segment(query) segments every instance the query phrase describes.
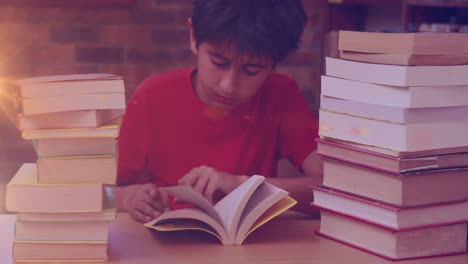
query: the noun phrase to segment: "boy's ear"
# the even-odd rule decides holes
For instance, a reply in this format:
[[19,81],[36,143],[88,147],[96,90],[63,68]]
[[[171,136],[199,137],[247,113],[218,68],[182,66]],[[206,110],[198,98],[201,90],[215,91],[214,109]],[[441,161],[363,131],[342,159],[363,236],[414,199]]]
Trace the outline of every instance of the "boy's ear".
[[197,42],[194,30],[193,25],[191,18],[188,18],[188,21],[187,21],[190,34],[190,48],[192,52],[194,55],[198,55],[198,49]]

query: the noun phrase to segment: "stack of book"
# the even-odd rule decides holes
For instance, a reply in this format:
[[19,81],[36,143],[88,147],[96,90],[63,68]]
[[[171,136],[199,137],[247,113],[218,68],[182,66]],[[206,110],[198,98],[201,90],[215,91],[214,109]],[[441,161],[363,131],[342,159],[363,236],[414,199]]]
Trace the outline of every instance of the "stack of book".
[[468,34],[422,33],[386,33],[340,32],[339,45],[343,59],[326,58],[326,76],[322,76],[322,89],[318,151],[323,156],[324,170],[324,185],[314,189],[314,204],[322,209],[322,219],[319,234],[386,258],[396,260],[446,255],[466,252],[468,208],[468,114],[468,66],[461,63],[468,53]]
[[13,255],[15,262],[52,262],[103,261],[108,259],[108,224],[116,218],[116,212],[110,187],[116,183],[117,163],[117,141],[120,118],[125,110],[125,101],[124,84],[121,77],[107,74],[77,74],[34,78],[17,81],[19,95],[18,100],[19,104],[18,127],[24,139],[33,141],[38,158],[36,163],[22,165],[7,186],[6,203],[7,210],[18,213],[15,228]]

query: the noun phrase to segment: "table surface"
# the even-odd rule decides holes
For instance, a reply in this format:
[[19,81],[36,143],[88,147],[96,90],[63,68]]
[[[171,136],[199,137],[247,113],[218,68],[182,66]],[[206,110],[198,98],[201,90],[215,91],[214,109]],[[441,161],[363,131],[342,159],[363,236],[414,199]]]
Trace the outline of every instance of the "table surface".
[[[224,263],[274,263],[341,264],[345,263],[368,264],[383,264],[392,262],[341,244],[316,235],[314,231],[319,227],[320,221],[303,215],[288,212],[263,226],[254,232],[247,238],[242,246],[222,246],[217,239],[206,233],[197,231],[161,232],[152,231],[130,218],[127,214],[119,213],[116,220],[110,225],[109,246],[110,263],[146,264],[153,263],[163,264],[168,263],[174,264],[181,263]],[[0,215],[0,259],[2,264],[9,264],[13,263],[11,255],[15,215]],[[468,264],[468,255],[463,255],[404,261],[399,261],[398,264]]]

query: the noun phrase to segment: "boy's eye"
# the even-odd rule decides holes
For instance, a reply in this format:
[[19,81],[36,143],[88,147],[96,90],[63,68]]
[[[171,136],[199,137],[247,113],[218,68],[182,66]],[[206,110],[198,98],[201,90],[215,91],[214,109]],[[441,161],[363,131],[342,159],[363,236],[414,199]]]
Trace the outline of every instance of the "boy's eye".
[[211,60],[213,64],[219,67],[225,67],[229,65],[229,62],[225,60],[213,58]]
[[244,69],[244,71],[247,75],[252,76],[257,75],[260,71],[261,70],[257,67],[251,66],[245,66]]

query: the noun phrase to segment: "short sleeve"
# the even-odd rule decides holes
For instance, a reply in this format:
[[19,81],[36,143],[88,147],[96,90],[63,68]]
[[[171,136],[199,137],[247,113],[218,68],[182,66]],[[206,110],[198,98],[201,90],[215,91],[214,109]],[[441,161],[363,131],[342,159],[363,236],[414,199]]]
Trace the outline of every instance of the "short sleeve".
[[147,166],[148,162],[149,131],[148,116],[148,97],[147,93],[149,84],[147,80],[137,87],[133,95],[130,99],[127,104],[126,112],[123,119],[118,140],[118,148],[119,152],[118,161],[117,185],[127,185],[139,183],[145,183],[150,182],[150,179]]
[[282,158],[286,157],[298,169],[302,172],[302,163],[307,156],[314,150],[317,148],[316,139],[318,135],[318,122],[308,106],[296,83],[292,81],[287,90],[287,94],[284,97],[282,104],[284,107],[281,115],[279,137],[280,135],[280,150]]

